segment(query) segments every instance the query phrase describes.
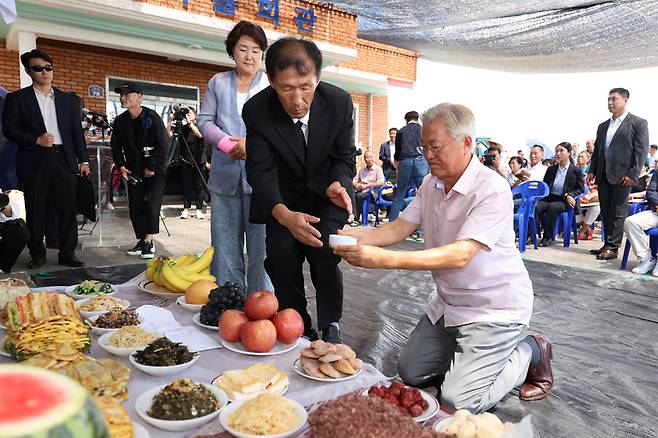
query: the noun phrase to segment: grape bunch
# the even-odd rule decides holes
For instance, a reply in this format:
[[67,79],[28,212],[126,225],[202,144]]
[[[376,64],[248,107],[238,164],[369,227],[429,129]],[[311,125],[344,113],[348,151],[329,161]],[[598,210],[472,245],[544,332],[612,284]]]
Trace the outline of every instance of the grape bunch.
[[209,302],[201,307],[200,320],[202,324],[213,326],[217,326],[222,312],[229,309],[235,309],[242,310],[246,296],[244,292],[238,284],[233,284],[227,281],[226,283],[212,290],[209,295]]

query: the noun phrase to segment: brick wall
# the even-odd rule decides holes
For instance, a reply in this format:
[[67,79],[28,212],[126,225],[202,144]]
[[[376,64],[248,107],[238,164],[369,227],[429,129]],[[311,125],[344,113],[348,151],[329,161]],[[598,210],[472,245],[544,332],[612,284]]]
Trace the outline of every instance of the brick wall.
[[343,67],[380,74],[388,77],[397,78],[412,82],[416,80],[417,53],[412,51],[370,41],[359,38],[356,45],[358,54],[356,59],[348,63],[342,65]]
[[6,49],[6,43],[4,40],[0,40],[0,85],[11,91],[17,90],[20,86],[19,54]]
[[[355,134],[355,143],[361,142],[362,150],[364,153],[368,148],[370,111],[372,111],[373,117],[372,143],[371,150],[374,154],[377,163],[381,165],[378,159],[380,145],[387,139],[388,132],[387,119],[388,104],[386,96],[373,96],[373,106],[370,108],[368,95],[361,93],[351,93],[352,98],[354,103],[359,105],[359,132]],[[363,154],[357,158],[357,168],[363,167]]]
[[[330,4],[305,1],[295,1],[285,0],[279,1],[279,25],[275,27],[273,21],[255,15],[259,12],[257,0],[241,0],[235,9],[235,17],[215,12],[213,0],[189,0],[187,8],[183,7],[183,0],[134,0],[139,2],[157,5],[168,8],[182,10],[201,15],[230,19],[235,21],[246,20],[258,24],[266,29],[271,29],[291,35],[298,35],[312,38],[318,40],[328,41],[343,46],[354,48],[356,43],[357,27],[356,16],[342,11]],[[300,31],[293,18],[297,16],[296,6],[306,8],[313,7],[316,18],[312,34]]]

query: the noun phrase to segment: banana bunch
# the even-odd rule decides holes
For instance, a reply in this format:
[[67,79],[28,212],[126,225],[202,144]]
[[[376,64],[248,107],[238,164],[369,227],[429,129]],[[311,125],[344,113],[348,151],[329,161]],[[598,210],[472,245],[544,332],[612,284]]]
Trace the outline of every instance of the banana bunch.
[[192,254],[187,254],[173,259],[168,257],[162,256],[150,260],[147,264],[146,277],[157,284],[173,292],[183,293],[192,283],[198,280],[207,280],[215,282],[216,278],[210,274],[210,264],[212,260],[214,252],[214,247],[209,247],[202,255],[198,257]]

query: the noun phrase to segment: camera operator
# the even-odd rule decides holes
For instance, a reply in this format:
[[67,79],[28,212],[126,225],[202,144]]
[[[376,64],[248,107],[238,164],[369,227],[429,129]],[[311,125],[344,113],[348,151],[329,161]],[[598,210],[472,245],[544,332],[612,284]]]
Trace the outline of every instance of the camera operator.
[[10,201],[9,196],[0,190],[0,273],[9,273],[16,260],[27,244],[30,238],[30,234],[24,221],[20,218],[21,212],[19,204]]
[[115,163],[120,170],[122,178],[128,182],[129,212],[134,231],[138,242],[133,248],[127,251],[127,255],[140,255],[142,259],[153,258],[155,254],[155,247],[151,237],[159,232],[160,211],[165,181],[166,163],[169,141],[164,123],[156,112],[141,105],[143,96],[141,88],[134,83],[128,82],[113,90],[119,94],[122,107],[128,110],[115,118],[111,142],[111,146]]
[[178,131],[182,138],[178,140],[181,162],[181,173],[184,203],[180,218],[185,219],[190,218],[189,210],[194,199],[196,210],[195,215],[197,219],[204,219],[203,206],[204,189],[201,172],[208,167],[208,155],[202,134],[197,126],[196,117],[193,107],[182,107],[174,104],[167,128],[171,138]]

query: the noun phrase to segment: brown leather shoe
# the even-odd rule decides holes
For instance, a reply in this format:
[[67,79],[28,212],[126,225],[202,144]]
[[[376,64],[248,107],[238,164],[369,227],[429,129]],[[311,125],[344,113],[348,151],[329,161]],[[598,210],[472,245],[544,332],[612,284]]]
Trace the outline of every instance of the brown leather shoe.
[[607,249],[595,257],[599,260],[610,260],[618,258],[618,254],[617,250],[611,249]]
[[588,252],[593,255],[597,255],[597,256],[603,252],[608,248],[605,245],[598,249],[593,249]]
[[553,377],[551,365],[552,353],[552,346],[548,338],[542,335],[531,335],[538,344],[540,351],[540,361],[535,365],[530,365],[525,382],[521,387],[519,393],[520,400],[528,401],[540,400],[545,397],[551,390],[553,383]]

